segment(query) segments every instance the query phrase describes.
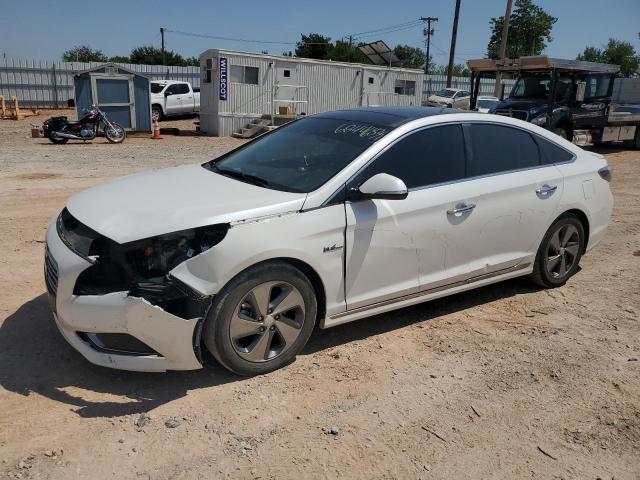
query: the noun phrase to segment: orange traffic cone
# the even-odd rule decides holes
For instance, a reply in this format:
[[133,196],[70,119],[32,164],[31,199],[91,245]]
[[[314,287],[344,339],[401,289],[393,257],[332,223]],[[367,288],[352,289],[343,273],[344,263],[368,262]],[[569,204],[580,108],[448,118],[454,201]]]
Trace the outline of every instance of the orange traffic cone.
[[155,139],[161,139],[159,123],[157,119],[154,119],[153,122],[153,136],[150,138]]

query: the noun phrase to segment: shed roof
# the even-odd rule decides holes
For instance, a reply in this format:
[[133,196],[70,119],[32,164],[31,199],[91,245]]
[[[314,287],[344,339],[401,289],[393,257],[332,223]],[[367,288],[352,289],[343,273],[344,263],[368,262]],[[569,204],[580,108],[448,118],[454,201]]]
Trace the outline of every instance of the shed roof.
[[120,64],[113,62],[106,62],[101,64],[82,71],[76,73],[74,76],[78,76],[86,73],[90,73],[99,70],[103,69],[106,67],[113,67],[123,71],[129,74],[140,76],[146,78],[150,78],[145,75],[139,72],[134,71],[120,65]]

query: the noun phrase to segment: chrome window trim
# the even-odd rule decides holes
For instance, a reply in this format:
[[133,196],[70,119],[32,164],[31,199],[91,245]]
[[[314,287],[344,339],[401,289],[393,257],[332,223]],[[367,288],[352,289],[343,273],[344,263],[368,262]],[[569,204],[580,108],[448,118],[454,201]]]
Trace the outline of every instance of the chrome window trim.
[[[542,159],[542,151],[538,139],[549,142],[571,154],[572,158],[568,161],[537,165],[535,166],[492,173],[432,184],[417,187],[409,188],[408,192],[416,191],[480,179],[490,177],[560,165],[570,164],[576,161],[577,155],[563,146],[536,133],[519,126],[497,122],[477,120],[459,121],[454,121],[456,120],[423,126],[417,128],[400,136],[370,159],[357,171],[349,178],[345,182],[342,186],[334,191],[320,207],[333,205],[332,200],[341,193],[342,190],[374,161],[397,143],[410,135],[427,129],[450,125],[459,125],[461,129],[465,125],[484,124],[502,126],[517,129],[531,135],[538,149],[540,162]],[[467,151],[464,156],[468,156]]]

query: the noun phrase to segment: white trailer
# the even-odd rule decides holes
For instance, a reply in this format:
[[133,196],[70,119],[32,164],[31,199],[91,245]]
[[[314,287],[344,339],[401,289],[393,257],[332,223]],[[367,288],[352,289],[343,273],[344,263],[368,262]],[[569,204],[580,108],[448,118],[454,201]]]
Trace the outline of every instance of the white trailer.
[[318,60],[215,49],[210,49],[200,54],[201,76],[200,128],[204,134],[216,136],[235,136],[249,137],[297,117],[331,110],[378,105],[420,106],[422,99],[422,85],[425,77],[421,70]]

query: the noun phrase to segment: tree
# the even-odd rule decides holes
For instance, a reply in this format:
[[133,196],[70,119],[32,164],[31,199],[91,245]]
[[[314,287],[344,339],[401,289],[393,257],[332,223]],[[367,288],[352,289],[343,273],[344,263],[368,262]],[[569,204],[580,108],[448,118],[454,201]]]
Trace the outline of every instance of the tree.
[[[515,8],[510,20],[508,34],[506,50],[506,57],[511,58],[533,55],[540,55],[546,47],[546,42],[550,42],[554,39],[550,35],[553,26],[558,19],[550,15],[541,8],[533,4],[532,0],[515,0]],[[487,47],[487,54],[489,58],[498,59],[500,50],[501,39],[504,20],[504,15],[490,20],[492,31],[491,37]]]
[[337,40],[334,45],[331,46],[329,53],[329,59],[336,61],[359,63],[368,63],[366,56],[358,49],[358,46],[351,44],[347,41],[341,40]]
[[200,62],[198,57],[189,57],[185,59],[185,66],[200,66]]
[[308,35],[301,34],[301,40],[296,43],[295,55],[298,57],[317,59],[329,59],[329,52],[333,46],[330,38],[317,33],[311,33]]
[[119,63],[131,63],[130,58],[127,56],[113,56],[108,59],[110,62]]
[[577,56],[577,60],[596,62],[619,65],[621,67],[620,72],[623,76],[628,77],[637,75],[640,64],[640,56],[636,53],[635,49],[631,43],[610,38],[606,46],[602,49],[590,46],[587,46],[583,52]]
[[[426,55],[421,49],[415,47],[411,47],[407,45],[397,45],[392,52],[401,60],[403,67],[410,68],[424,68]],[[433,65],[430,58],[430,67]]]
[[[457,77],[470,77],[470,71],[466,65],[460,64],[455,64],[453,67],[452,76]],[[432,69],[430,67],[430,72],[442,75],[446,75],[448,70],[448,65],[439,65]]]
[[[136,64],[161,65],[163,64],[163,57],[161,49],[151,46],[140,46],[142,47],[137,47],[132,50],[130,56],[131,63]],[[166,65],[179,66],[183,66],[186,64],[184,59],[181,55],[170,50],[166,50],[165,55]]]
[[81,46],[77,46],[64,52],[62,56],[64,62],[69,62],[103,62],[107,61],[107,58],[101,50],[94,50],[88,46],[85,45]]

